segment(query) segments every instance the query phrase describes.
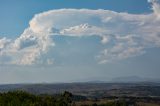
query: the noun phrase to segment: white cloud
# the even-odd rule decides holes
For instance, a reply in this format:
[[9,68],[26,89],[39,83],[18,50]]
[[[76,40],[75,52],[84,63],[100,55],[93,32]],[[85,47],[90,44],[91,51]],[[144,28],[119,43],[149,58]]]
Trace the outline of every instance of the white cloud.
[[6,48],[6,47],[10,42],[11,40],[4,37],[5,38],[0,39],[0,50],[4,48]]
[[37,13],[29,23],[29,27],[24,30],[20,37],[15,40],[10,40],[6,38],[0,39],[0,59],[6,57],[6,56],[10,58],[8,63],[15,64],[31,65],[32,64],[41,64],[45,62],[52,65],[54,57],[51,59],[45,58],[47,59],[41,59],[43,55],[48,53],[49,50],[55,46],[54,39],[54,35],[75,37],[92,36],[97,36],[101,38],[101,42],[105,48],[101,51],[99,51],[100,55],[96,56],[98,61],[101,63],[104,63],[116,60],[126,59],[127,58],[143,54],[146,48],[155,47],[160,47],[160,6],[157,0],[149,0],[153,5],[152,7],[153,13],[147,14],[138,14],[120,13],[112,11],[99,9],[100,10],[78,9],[66,9],[52,10],[38,14]]
[[153,10],[155,15],[159,18],[160,18],[160,4],[158,2],[160,1],[156,0],[149,0],[147,1],[153,4],[152,6],[152,10]]

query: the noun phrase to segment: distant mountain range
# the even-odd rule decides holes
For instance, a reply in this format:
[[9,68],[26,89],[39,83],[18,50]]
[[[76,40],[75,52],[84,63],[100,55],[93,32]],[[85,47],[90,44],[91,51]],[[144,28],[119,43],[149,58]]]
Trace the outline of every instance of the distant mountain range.
[[127,76],[125,77],[118,77],[111,80],[111,82],[119,82],[124,83],[122,82],[127,83],[140,82],[151,82],[160,83],[160,79],[148,78],[144,78],[136,76]]
[[[137,76],[126,76],[122,77],[117,77],[107,81],[106,80],[102,80],[102,79],[106,79],[102,77],[102,78],[91,78],[80,80],[75,81],[76,82],[84,83],[88,82],[86,83],[138,83],[141,82],[139,83],[143,82],[141,83],[145,82],[149,82],[150,83],[151,82],[156,83],[160,83],[160,77],[159,79],[157,78],[158,79],[154,78],[141,77]],[[73,82],[74,84],[74,81],[71,81]],[[101,79],[99,80],[97,79]],[[93,80],[94,79],[96,80]]]

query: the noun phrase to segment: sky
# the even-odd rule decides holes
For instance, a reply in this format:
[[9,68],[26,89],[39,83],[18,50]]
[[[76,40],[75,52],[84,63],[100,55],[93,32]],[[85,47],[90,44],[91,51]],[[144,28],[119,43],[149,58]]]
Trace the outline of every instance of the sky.
[[158,79],[160,75],[160,47],[160,0],[90,0],[35,0],[0,0],[0,84],[13,83],[40,83],[71,82],[98,81],[96,80],[105,81],[109,81],[117,77],[130,76],[136,76],[144,78]]

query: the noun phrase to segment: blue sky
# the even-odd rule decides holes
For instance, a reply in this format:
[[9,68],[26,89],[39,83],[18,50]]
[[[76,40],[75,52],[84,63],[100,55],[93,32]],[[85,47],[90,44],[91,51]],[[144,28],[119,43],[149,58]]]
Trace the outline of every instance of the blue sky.
[[[160,56],[159,58],[160,51],[159,47],[160,43],[159,33],[158,29],[160,25],[159,16],[160,13],[158,13],[160,8],[158,2],[154,1],[150,3],[146,0],[78,0],[53,0],[16,0],[12,1],[8,0],[1,0],[0,3],[0,58],[0,83],[19,83],[28,82],[32,83],[37,82],[62,82],[77,81],[100,80],[107,81],[117,77],[126,76],[136,76],[154,78],[159,78],[160,72]],[[156,23],[151,21],[156,20]],[[153,4],[153,10],[151,9]]]
[[146,13],[151,12],[151,7],[147,0],[123,0],[119,1],[115,0],[102,0],[100,1],[96,0],[90,1],[92,0],[71,0],[67,1],[63,0],[45,0],[47,1],[41,0],[17,0],[12,1],[8,0],[1,0],[0,7],[0,15],[1,19],[0,22],[1,23],[0,28],[0,36],[4,37],[3,36],[3,35],[11,37],[15,36],[19,36],[28,25],[28,23],[32,18],[35,14],[46,11],[54,9],[69,8],[74,8],[81,9],[79,8],[98,9],[102,9],[113,10],[119,12],[139,13]]

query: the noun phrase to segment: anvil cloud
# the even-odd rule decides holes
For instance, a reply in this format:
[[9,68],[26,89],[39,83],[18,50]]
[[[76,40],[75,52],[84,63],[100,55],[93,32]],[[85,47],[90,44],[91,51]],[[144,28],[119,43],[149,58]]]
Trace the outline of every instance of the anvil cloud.
[[152,8],[153,12],[146,14],[137,14],[121,13],[113,11],[100,9],[96,10],[84,9],[66,9],[52,10],[37,14],[33,18],[29,23],[29,27],[25,29],[23,33],[19,37],[14,40],[6,38],[0,39],[0,64],[10,64],[25,65],[42,64],[44,63],[53,64],[54,57],[42,59],[43,55],[48,53],[48,51],[56,46],[56,44],[54,41],[54,36],[82,37],[89,36],[87,37],[93,36],[97,36],[101,38],[100,42],[103,46],[108,45],[103,49],[94,57],[98,64],[105,63],[128,58],[144,54],[148,48],[160,47],[160,6],[157,0],[149,0],[150,3],[152,3]]

